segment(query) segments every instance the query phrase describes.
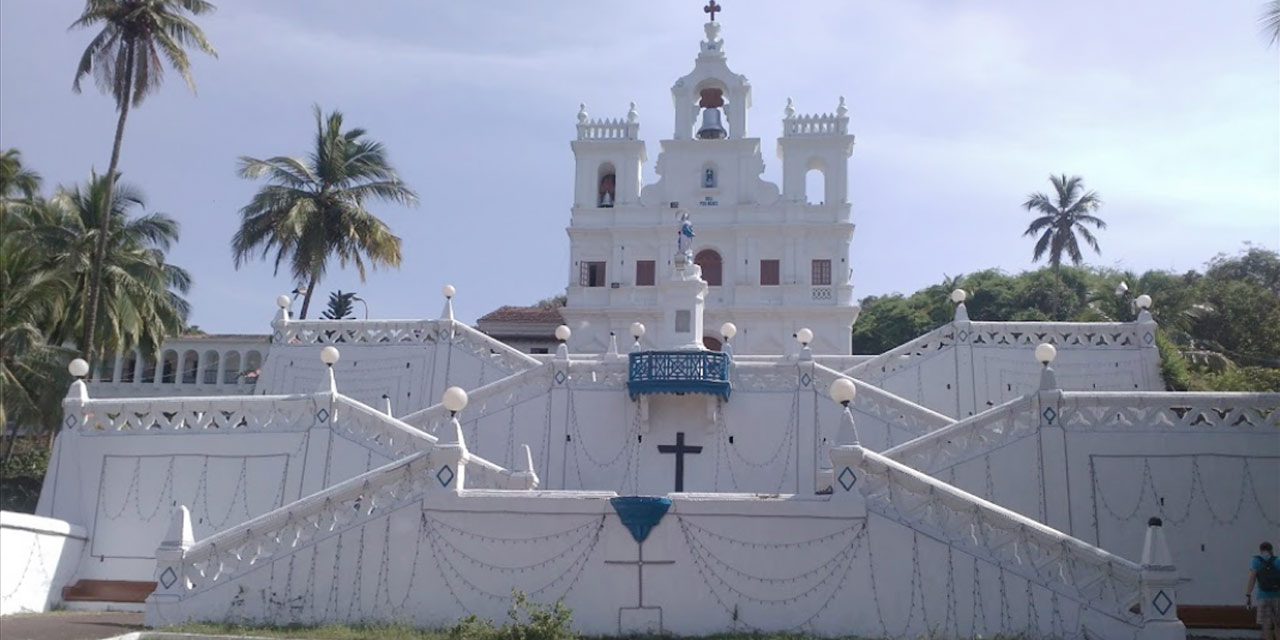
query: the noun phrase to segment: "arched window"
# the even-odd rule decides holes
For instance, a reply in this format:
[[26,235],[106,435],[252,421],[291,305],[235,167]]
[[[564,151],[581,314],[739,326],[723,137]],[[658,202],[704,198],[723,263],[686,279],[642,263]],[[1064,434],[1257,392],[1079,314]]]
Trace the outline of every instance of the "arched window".
[[720,286],[722,283],[722,260],[720,254],[714,250],[710,249],[704,249],[695,256],[695,263],[701,267],[703,279],[707,282],[709,286]]
[[237,351],[231,351],[226,354],[224,368],[224,382],[228,384],[234,384],[238,383],[240,375],[240,353]]
[[213,350],[208,350],[205,354],[204,368],[201,382],[204,384],[216,384],[218,379],[219,365],[219,355],[217,351]]
[[160,383],[165,384],[174,384],[178,378],[178,374],[177,370],[178,364],[178,355],[176,351],[172,350],[167,350],[162,354],[163,374]]
[[262,361],[262,357],[259,351],[254,350],[248,352],[245,358],[244,370],[245,372],[245,383],[255,385],[261,372]]
[[135,377],[137,358],[137,352],[131,351],[119,357],[123,358],[123,363],[119,382],[124,383],[133,383]]
[[616,199],[616,171],[614,167],[611,163],[603,163],[598,170],[598,183],[597,206],[601,208],[610,208],[614,206]]
[[195,384],[198,378],[199,362],[199,357],[197,352],[193,350],[189,350],[184,353],[182,377],[182,384]]

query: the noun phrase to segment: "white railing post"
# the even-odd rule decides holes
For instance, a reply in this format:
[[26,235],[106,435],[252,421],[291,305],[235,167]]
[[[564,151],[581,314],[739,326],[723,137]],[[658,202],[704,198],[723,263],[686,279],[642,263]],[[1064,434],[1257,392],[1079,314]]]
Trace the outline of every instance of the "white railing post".
[[430,489],[437,492],[448,491],[456,494],[465,488],[465,473],[468,454],[461,426],[455,413],[446,424],[442,426],[439,437],[430,454],[430,468],[429,473],[433,478],[427,482]]
[[1139,640],[1186,640],[1186,628],[1177,616],[1176,586],[1178,581],[1178,575],[1167,546],[1160,518],[1151,517],[1145,536],[1141,567],[1140,607],[1142,615],[1142,627]]
[[178,617],[168,614],[182,600],[190,586],[185,569],[185,558],[187,550],[194,544],[189,509],[181,504],[173,514],[167,534],[156,551],[156,589],[147,597],[146,622],[152,626],[164,626]]

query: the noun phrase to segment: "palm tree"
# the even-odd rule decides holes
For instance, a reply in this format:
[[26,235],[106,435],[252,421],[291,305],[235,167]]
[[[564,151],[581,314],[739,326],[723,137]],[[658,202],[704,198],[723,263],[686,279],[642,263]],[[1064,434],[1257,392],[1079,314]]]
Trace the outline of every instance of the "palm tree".
[[354,263],[363,282],[366,276],[365,261],[375,268],[382,266],[398,267],[401,261],[401,240],[378,218],[365,207],[366,201],[374,199],[407,205],[417,204],[417,195],[400,178],[389,162],[383,144],[363,138],[367,131],[359,128],[342,131],[343,117],[337,110],[325,117],[318,106],[313,108],[317,127],[315,147],[307,158],[278,156],[263,160],[250,157],[241,157],[239,172],[243,178],[256,179],[265,176],[268,181],[241,210],[242,222],[230,244],[237,269],[260,249],[263,260],[273,251],[275,272],[288,260],[291,273],[299,282],[308,282],[299,318],[305,319],[314,290],[327,271],[329,256],[336,255],[341,266]]
[[129,210],[146,206],[140,191],[125,182],[114,186],[111,206],[104,205],[109,179],[91,174],[87,185],[61,189],[50,201],[32,209],[28,229],[17,235],[29,245],[39,247],[47,269],[61,273],[70,283],[73,293],[64,311],[48,329],[50,344],[73,343],[83,332],[88,316],[86,292],[92,281],[93,258],[102,234],[101,214],[108,211],[110,228],[101,281],[101,301],[95,319],[94,347],[79,342],[79,350],[96,356],[138,348],[153,354],[167,336],[179,333],[189,313],[189,305],[182,295],[189,291],[191,279],[186,270],[166,262],[166,253],[179,238],[179,223],[162,212],[130,217]]
[[9,207],[15,203],[28,202],[37,196],[42,178],[32,170],[24,168],[22,164],[20,151],[11,147],[0,154],[0,215],[8,211]]
[[[10,213],[17,218],[11,226],[12,232],[0,237],[0,289],[5,293],[0,309],[0,426],[7,431],[11,419],[15,426],[42,427],[48,428],[60,419],[59,401],[65,388],[62,373],[71,356],[67,351],[48,344],[47,329],[63,311],[71,295],[70,283],[61,273],[47,269],[42,249],[25,241],[21,231],[27,228],[23,209]],[[7,434],[4,458],[9,459],[17,433],[15,429]]]
[[1266,4],[1262,15],[1259,20],[1263,26],[1264,35],[1268,37],[1269,45],[1274,45],[1280,41],[1280,0],[1270,0]]
[[1049,179],[1056,191],[1053,198],[1042,193],[1032,193],[1022,205],[1029,211],[1040,215],[1029,224],[1023,236],[1040,236],[1034,248],[1033,262],[1039,262],[1047,253],[1054,275],[1055,291],[1053,316],[1057,317],[1061,262],[1064,252],[1076,266],[1081,264],[1083,257],[1077,239],[1077,233],[1100,255],[1100,249],[1097,240],[1085,225],[1092,225],[1099,229],[1106,229],[1106,222],[1092,214],[1098,210],[1102,204],[1100,197],[1095,191],[1085,192],[1082,178],[1078,176],[1068,178],[1065,174],[1060,176],[1051,175]]
[[[102,28],[85,49],[78,65],[73,83],[73,91],[80,93],[80,81],[92,73],[101,91],[111,93],[119,113],[111,156],[106,175],[106,190],[101,204],[115,203],[113,195],[124,129],[131,106],[139,106],[146,96],[159,88],[163,79],[162,57],[180,74],[194,93],[195,86],[185,48],[193,46],[214,57],[216,53],[202,31],[187,15],[197,16],[212,12],[215,6],[203,0],[87,0],[83,12],[70,28],[85,28],[101,24]],[[96,327],[111,226],[109,211],[95,217],[100,225],[92,264],[81,344],[83,356],[91,359],[95,349]]]

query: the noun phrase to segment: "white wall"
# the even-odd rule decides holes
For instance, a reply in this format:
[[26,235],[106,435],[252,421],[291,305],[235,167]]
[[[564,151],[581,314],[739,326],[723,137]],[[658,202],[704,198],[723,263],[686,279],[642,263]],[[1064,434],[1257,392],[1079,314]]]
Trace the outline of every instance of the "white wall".
[[77,567],[86,539],[85,528],[64,521],[8,511],[0,511],[0,547],[3,551],[3,561],[0,565],[0,616],[23,612],[44,612],[60,600],[62,587],[68,584]]

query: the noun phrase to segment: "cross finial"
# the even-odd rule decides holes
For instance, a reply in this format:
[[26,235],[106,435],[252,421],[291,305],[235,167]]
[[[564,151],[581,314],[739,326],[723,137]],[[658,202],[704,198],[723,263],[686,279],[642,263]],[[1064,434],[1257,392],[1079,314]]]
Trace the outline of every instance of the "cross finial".
[[715,0],[710,0],[709,4],[704,7],[704,12],[710,14],[710,19],[713,23],[715,21],[715,17],[717,12],[722,11],[722,7],[715,2]]

